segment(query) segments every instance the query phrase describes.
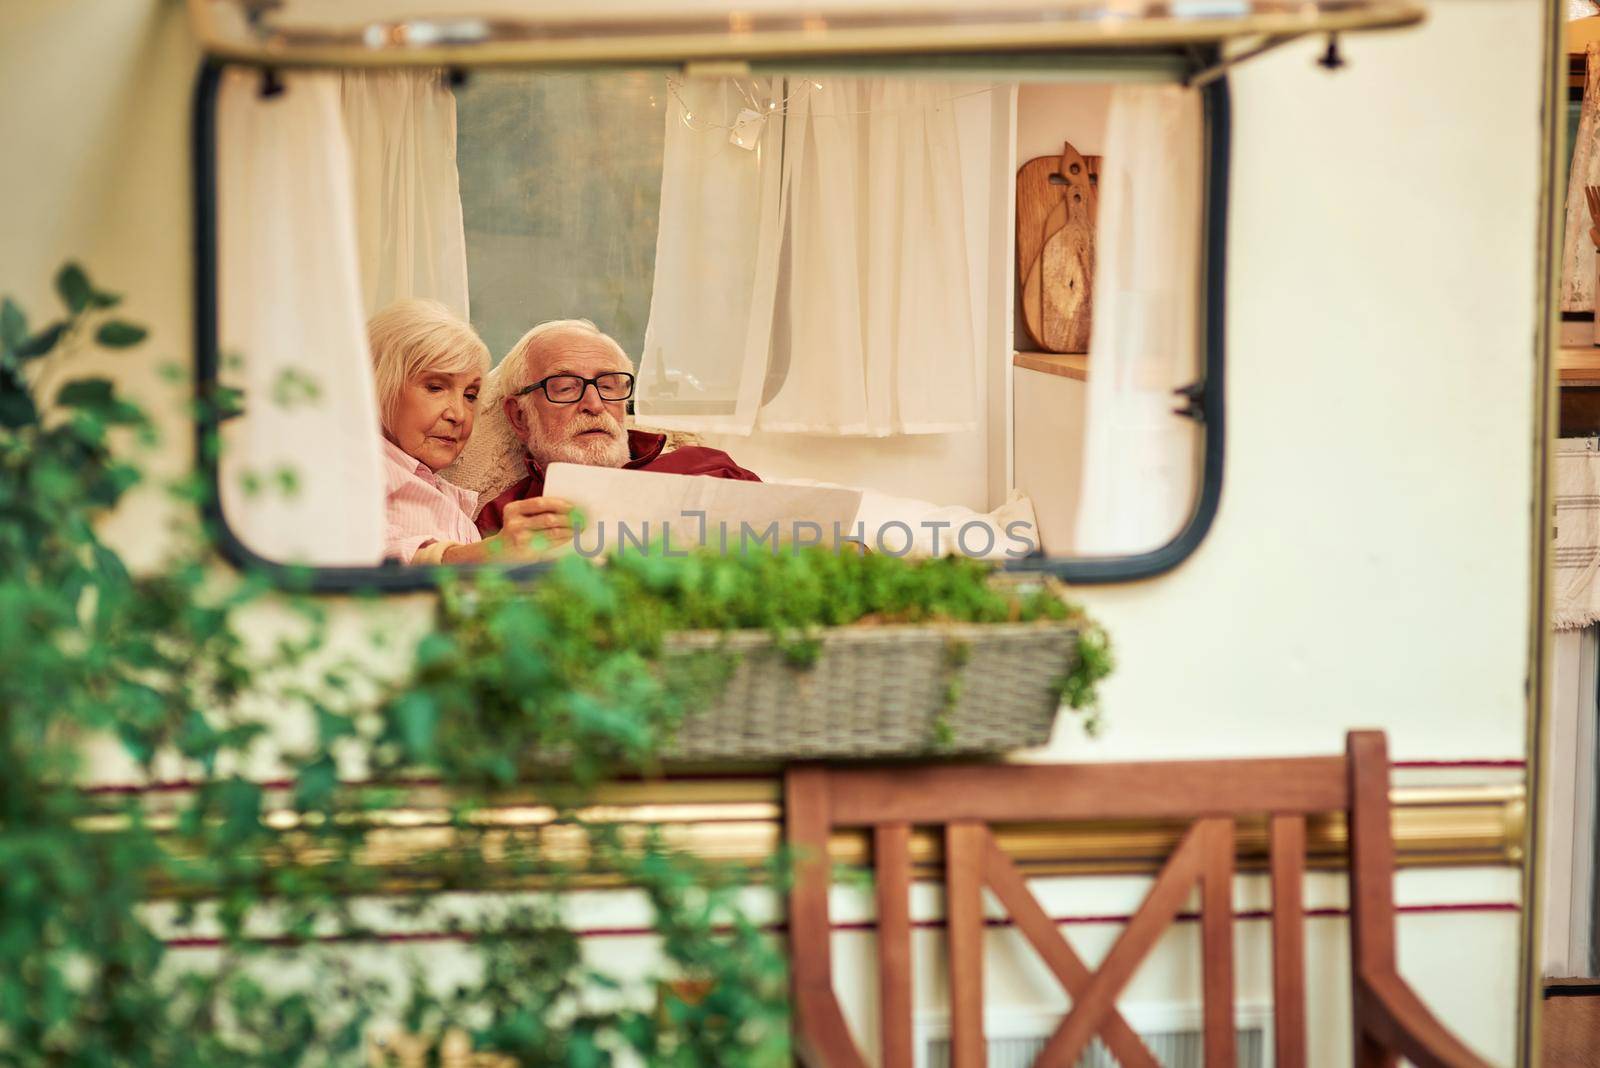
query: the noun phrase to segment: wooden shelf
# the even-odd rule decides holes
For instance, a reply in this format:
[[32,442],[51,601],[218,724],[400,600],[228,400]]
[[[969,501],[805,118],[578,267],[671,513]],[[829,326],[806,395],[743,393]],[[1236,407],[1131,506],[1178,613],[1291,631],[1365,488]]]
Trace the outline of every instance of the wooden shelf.
[[1562,387],[1600,387],[1600,347],[1585,346],[1581,347],[1563,347],[1558,349],[1557,358],[1559,382]]
[[[1560,347],[1557,358],[1560,384],[1564,387],[1585,388],[1600,388],[1600,346]],[[1083,354],[1063,354],[1017,350],[1014,354],[1014,366],[1044,373],[1086,381],[1088,357]]]
[[1087,380],[1087,354],[1066,354],[1026,351],[1016,351],[1014,355],[1014,366],[1082,381]]
[[[1560,347],[1557,358],[1560,384],[1564,387],[1600,388],[1600,346]],[[1014,354],[1014,366],[1044,373],[1086,381],[1088,357],[1083,354],[1063,354],[1017,350]]]

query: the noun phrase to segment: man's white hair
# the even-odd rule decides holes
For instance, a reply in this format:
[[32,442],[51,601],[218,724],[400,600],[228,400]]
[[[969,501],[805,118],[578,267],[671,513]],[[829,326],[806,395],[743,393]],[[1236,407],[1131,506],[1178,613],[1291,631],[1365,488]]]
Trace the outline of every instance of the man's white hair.
[[631,369],[631,363],[622,346],[588,319],[557,319],[540,323],[528,330],[509,350],[502,364],[500,379],[503,396],[513,396],[533,382],[529,369],[531,364],[557,351],[561,337],[579,334],[597,340],[615,352],[622,367]]
[[542,322],[525,333],[486,377],[480,396],[478,422],[458,461],[441,473],[450,481],[479,494],[480,503],[491,500],[527,473],[524,444],[516,435],[502,408],[502,400],[512,398],[521,406],[530,398],[515,395],[533,380],[528,374],[529,352],[540,358],[562,337],[575,333],[596,337],[616,352],[623,367],[628,365],[625,351],[588,319],[565,319]]
[[417,375],[431,370],[452,374],[473,370],[486,374],[490,364],[489,350],[473,329],[437,300],[406,299],[393,303],[372,317],[367,324],[380,420],[385,431],[390,429],[403,386]]

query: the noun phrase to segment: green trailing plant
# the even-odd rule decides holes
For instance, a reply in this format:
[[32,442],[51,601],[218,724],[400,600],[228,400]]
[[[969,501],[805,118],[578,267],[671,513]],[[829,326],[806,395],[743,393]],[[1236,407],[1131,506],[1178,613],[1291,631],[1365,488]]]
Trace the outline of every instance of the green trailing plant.
[[[335,653],[324,604],[275,591],[262,575],[219,572],[198,529],[174,540],[174,555],[159,566],[132,572],[101,534],[103,519],[141,479],[126,453],[155,443],[153,424],[104,377],[73,373],[91,348],[109,357],[146,337],[79,268],[68,265],[55,280],[63,315],[35,325],[12,300],[0,301],[0,1066],[172,1066],[361,1064],[379,1022],[438,1037],[450,1032],[517,1065],[605,1066],[627,1051],[657,1065],[788,1064],[785,968],[780,942],[742,904],[750,885],[782,886],[784,869],[711,864],[674,850],[659,832],[584,822],[594,783],[650,766],[683,715],[725,680],[731,661],[719,654],[665,657],[668,635],[683,629],[766,629],[797,665],[814,660],[821,628],[856,623],[1062,619],[1075,613],[1048,589],[995,586],[986,566],[962,558],[916,564],[883,556],[621,556],[603,567],[571,556],[530,586],[490,570],[444,583],[435,623],[399,679],[377,679],[358,653]],[[659,965],[645,975],[613,975],[587,961],[560,894],[600,876],[635,888],[659,941]],[[448,791],[450,845],[424,860],[426,891],[395,896],[367,857],[378,812],[404,802],[403,777],[422,772]],[[461,961],[448,984],[427,968],[375,976],[341,948],[393,923],[442,932]],[[106,739],[149,780],[177,767],[190,784],[171,795],[81,790],[87,752]],[[476,816],[486,789],[536,777],[556,810],[551,825],[490,831]],[[1103,634],[1085,622],[1078,664],[1061,689],[1073,707],[1087,707],[1111,662]],[[273,740],[271,724],[293,715],[312,727],[303,747],[273,755],[286,781],[271,787],[246,774]],[[438,893],[514,886],[539,888],[503,901]],[[252,403],[298,403],[315,388],[294,382]],[[238,408],[241,397],[218,390],[196,416]],[[208,491],[193,478],[170,489],[190,506]],[[577,854],[546,847],[554,831],[577,834]],[[263,607],[282,636],[262,641]]]
[[948,637],[945,644],[942,662],[942,685],[941,704],[932,725],[933,743],[936,748],[947,749],[954,744],[955,737],[950,717],[960,702],[963,689],[961,671],[970,658],[970,645],[964,641]]
[[[418,647],[417,667],[390,696],[387,759],[448,767],[454,775],[504,784],[551,770],[589,783],[621,764],[644,766],[661,749],[684,714],[713,693],[734,667],[731,653],[666,656],[668,636],[686,630],[766,630],[796,669],[814,665],[821,628],[855,624],[1077,620],[1088,631],[1083,615],[1046,587],[1018,588],[993,584],[991,566],[962,556],[915,562],[884,555],[839,553],[813,548],[794,553],[735,556],[708,552],[669,557],[638,553],[620,554],[601,567],[576,555],[563,558],[533,587],[523,587],[497,572],[482,572],[470,583],[445,575],[435,630]],[[1104,662],[1081,655],[1068,678],[1079,708],[1090,704]],[[946,655],[946,713],[957,702],[965,647],[951,647]],[[935,725],[934,744],[949,744],[949,724],[944,718]]]
[[1072,668],[1056,685],[1061,701],[1072,709],[1084,714],[1084,730],[1091,736],[1098,734],[1102,726],[1099,707],[1098,688],[1100,682],[1111,674],[1116,664],[1109,636],[1102,626],[1087,617],[1082,617],[1077,633],[1077,654]]

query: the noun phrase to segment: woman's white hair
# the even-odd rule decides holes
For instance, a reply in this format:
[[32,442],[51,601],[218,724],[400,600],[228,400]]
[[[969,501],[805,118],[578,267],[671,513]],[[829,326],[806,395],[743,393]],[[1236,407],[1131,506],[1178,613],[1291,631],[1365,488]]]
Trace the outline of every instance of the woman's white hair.
[[371,317],[367,325],[380,418],[384,429],[388,431],[404,385],[417,375],[431,370],[452,374],[475,370],[486,374],[490,365],[490,351],[471,326],[438,301],[414,298],[397,301]]
[[528,369],[536,357],[542,357],[555,346],[560,337],[575,334],[587,335],[613,350],[622,366],[631,370],[631,362],[620,344],[587,319],[558,319],[543,322],[531,328],[513,345],[502,362],[501,385],[504,396],[514,396],[533,381]]

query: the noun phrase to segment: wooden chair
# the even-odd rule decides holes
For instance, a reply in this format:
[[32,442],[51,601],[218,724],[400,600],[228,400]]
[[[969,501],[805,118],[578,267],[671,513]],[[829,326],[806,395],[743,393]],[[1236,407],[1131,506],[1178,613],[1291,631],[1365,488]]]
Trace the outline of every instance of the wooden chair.
[[[796,765],[785,774],[787,838],[798,859],[789,912],[791,975],[797,1052],[813,1068],[865,1068],[866,1062],[849,1032],[831,981],[828,838],[834,827],[871,829],[876,881],[882,1064],[887,1068],[911,1068],[913,1061],[910,931],[910,830],[915,824],[943,827],[950,998],[952,1068],[981,1068],[985,1064],[982,888],[987,885],[1069,994],[1072,1006],[1034,1063],[1041,1068],[1074,1065],[1097,1034],[1124,1068],[1153,1068],[1158,1063],[1116,1009],[1115,999],[1198,883],[1201,891],[1204,1052],[1207,1068],[1236,1066],[1232,935],[1235,820],[1248,814],[1269,816],[1276,1057],[1278,1068],[1298,1068],[1307,1062],[1302,888],[1307,814],[1344,811],[1350,827],[1350,920],[1356,1065],[1394,1066],[1399,1055],[1420,1066],[1483,1066],[1482,1062],[1436,1020],[1397,973],[1394,940],[1393,868],[1386,741],[1381,732],[1353,732],[1343,757],[1072,765],[948,765],[849,769]],[[1032,895],[1022,874],[993,839],[991,823],[1121,819],[1193,819],[1149,893],[1096,972],[1085,966]]]

